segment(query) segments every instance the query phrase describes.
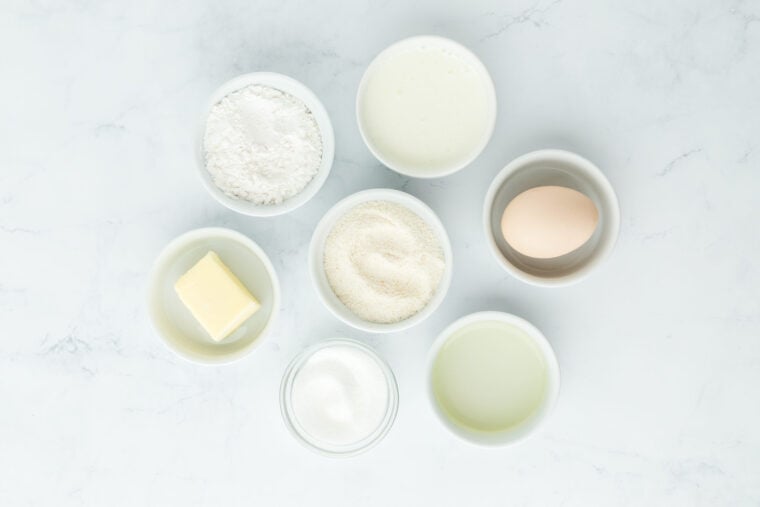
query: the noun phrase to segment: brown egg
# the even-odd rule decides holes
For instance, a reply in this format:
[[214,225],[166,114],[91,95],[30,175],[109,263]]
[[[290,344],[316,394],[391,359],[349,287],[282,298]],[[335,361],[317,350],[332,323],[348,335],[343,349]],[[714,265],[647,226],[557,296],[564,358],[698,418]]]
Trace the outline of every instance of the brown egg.
[[596,228],[598,221],[598,210],[592,201],[585,195],[573,189],[559,186],[540,186],[528,190],[516,196],[505,208],[501,222],[502,234],[509,245],[522,254],[530,257],[544,259],[558,257],[576,250],[589,240]]

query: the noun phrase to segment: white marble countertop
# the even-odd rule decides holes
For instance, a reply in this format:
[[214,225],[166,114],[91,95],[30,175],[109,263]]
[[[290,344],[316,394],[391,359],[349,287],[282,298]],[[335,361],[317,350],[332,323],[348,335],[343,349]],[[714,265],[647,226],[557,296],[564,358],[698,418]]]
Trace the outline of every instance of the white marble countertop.
[[[0,506],[452,505],[753,506],[760,504],[760,81],[760,3],[749,0],[639,2],[518,0],[511,2],[384,1],[40,2],[9,0],[0,5],[0,110],[0,331]],[[314,224],[336,200],[355,191],[381,186],[404,189],[428,202],[449,229],[456,260],[452,289],[441,308],[425,324],[391,336],[369,336],[344,327],[321,306],[306,274],[306,250]],[[337,153],[332,175],[314,200],[288,216],[254,220],[225,210],[206,194],[194,170],[193,141],[200,110],[214,88],[234,75],[255,70],[275,70],[302,80],[323,99],[336,129]],[[354,119],[354,96],[362,71],[376,53],[399,38],[424,32],[449,36],[472,48],[493,73],[500,108],[494,138],[478,161],[456,175],[433,181],[409,180],[379,166],[362,143]],[[599,164],[618,192],[624,218],[617,249],[605,266],[579,285],[554,290],[531,287],[506,275],[488,252],[480,223],[482,201],[491,178],[516,155],[545,146],[575,150]],[[560,400],[546,429],[521,446],[498,449],[475,448],[452,437],[430,413],[423,387],[423,361],[434,336],[454,318],[479,309],[505,309],[540,326],[555,348],[564,377]],[[214,224],[250,234],[270,254],[282,280],[283,307],[272,336],[250,357],[226,367],[199,367],[173,356],[153,334],[145,312],[146,276],[157,253],[172,238],[189,229]],[[286,363],[304,346],[335,335],[353,336],[374,346],[396,371],[402,396],[398,420],[385,441],[371,452],[349,460],[327,460],[301,447],[281,424],[277,390]]]

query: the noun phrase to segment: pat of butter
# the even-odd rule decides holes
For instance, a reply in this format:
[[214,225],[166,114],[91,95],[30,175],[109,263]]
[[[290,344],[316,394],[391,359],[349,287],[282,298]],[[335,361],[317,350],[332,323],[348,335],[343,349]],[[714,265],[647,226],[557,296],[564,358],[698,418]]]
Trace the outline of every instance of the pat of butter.
[[180,299],[210,336],[214,340],[218,342],[227,337],[260,308],[260,304],[215,252],[210,251],[175,282],[175,289]]

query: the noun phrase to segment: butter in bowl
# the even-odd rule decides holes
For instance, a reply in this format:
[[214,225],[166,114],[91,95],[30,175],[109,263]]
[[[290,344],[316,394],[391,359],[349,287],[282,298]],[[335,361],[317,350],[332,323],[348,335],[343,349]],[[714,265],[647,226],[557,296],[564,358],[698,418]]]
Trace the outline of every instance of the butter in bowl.
[[255,242],[241,233],[223,228],[204,228],[187,232],[171,242],[158,257],[151,274],[149,286],[149,311],[154,328],[167,346],[177,354],[191,361],[207,364],[227,363],[243,357],[262,341],[270,329],[280,303],[279,283],[273,267],[267,256]]

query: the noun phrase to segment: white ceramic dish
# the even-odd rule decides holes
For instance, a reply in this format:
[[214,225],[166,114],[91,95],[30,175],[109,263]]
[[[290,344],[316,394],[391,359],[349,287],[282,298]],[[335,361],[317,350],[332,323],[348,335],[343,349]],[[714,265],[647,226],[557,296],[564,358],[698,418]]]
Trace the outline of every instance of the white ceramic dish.
[[[281,74],[270,72],[256,72],[239,76],[225,83],[212,94],[202,116],[196,143],[197,167],[204,186],[216,200],[228,208],[246,215],[262,217],[279,215],[294,210],[308,201],[319,191],[329,174],[333,163],[335,140],[332,125],[328,114],[321,102],[313,92],[297,80]],[[206,168],[203,142],[208,114],[211,108],[226,95],[253,84],[269,86],[290,94],[304,102],[316,119],[321,134],[323,151],[321,164],[317,173],[301,192],[279,204],[271,205],[259,205],[240,199],[230,197],[218,188]]]
[[[268,332],[280,306],[280,290],[277,275],[268,257],[256,243],[239,232],[223,228],[204,228],[186,232],[168,244],[156,260],[149,281],[148,310],[154,327],[159,336],[168,347],[180,356],[197,363],[210,364],[227,363],[243,357],[259,344]],[[210,250],[217,252],[223,261],[259,301],[262,307],[228,337],[218,343],[213,341],[178,297],[174,289],[175,281]]]
[[[385,361],[378,356],[376,352],[364,344],[355,340],[340,338],[321,342],[304,350],[295,357],[285,371],[281,384],[280,393],[280,404],[282,417],[287,427],[297,440],[315,452],[332,457],[349,457],[364,452],[373,447],[387,434],[394,422],[397,414],[399,397],[398,388],[393,372]],[[349,445],[337,446],[319,440],[308,434],[301,426],[295,416],[292,404],[292,391],[293,383],[301,368],[311,356],[319,350],[336,345],[356,347],[367,353],[374,358],[384,373],[387,382],[388,394],[388,402],[384,418],[379,426],[366,438]]]
[[[483,211],[483,220],[486,236],[489,246],[500,265],[516,278],[538,286],[563,286],[577,282],[589,275],[612,252],[618,236],[620,224],[620,213],[618,201],[614,190],[602,172],[591,162],[576,154],[561,150],[548,149],[536,151],[520,156],[508,164],[494,179],[486,195]],[[599,212],[599,222],[593,235],[583,246],[565,255],[550,259],[536,259],[521,254],[513,249],[505,240],[501,231],[501,219],[503,211],[510,201],[525,190],[542,185],[556,185],[579,190],[593,201]]]
[[[507,313],[494,311],[485,311],[471,314],[463,317],[450,324],[434,341],[428,356],[427,369],[427,383],[428,397],[434,412],[442,423],[454,434],[471,443],[488,446],[499,446],[517,443],[525,439],[539,430],[550,416],[559,394],[560,384],[559,366],[551,345],[537,328],[522,318]],[[431,379],[434,364],[438,353],[452,335],[457,331],[471,324],[486,321],[498,321],[515,326],[531,337],[542,353],[547,370],[545,395],[541,404],[531,417],[513,429],[497,432],[479,432],[465,428],[455,423],[442,411],[437,402]]]
[[[347,324],[359,330],[376,333],[387,333],[399,331],[410,327],[422,321],[435,311],[445,297],[451,281],[453,264],[451,244],[445,229],[437,216],[425,203],[413,196],[401,191],[390,189],[370,189],[353,194],[340,201],[329,210],[317,225],[311,240],[309,252],[309,270],[319,298],[334,315]],[[416,314],[400,322],[387,324],[368,322],[358,317],[340,301],[333,291],[327,279],[324,269],[323,251],[326,239],[336,222],[352,208],[362,203],[376,200],[394,202],[406,207],[426,221],[437,235],[443,250],[446,267],[437,291],[426,307]]]
[[[495,125],[497,110],[496,96],[493,81],[487,69],[478,57],[471,51],[460,43],[440,36],[420,35],[398,41],[385,49],[375,57],[365,71],[359,85],[356,100],[356,117],[360,133],[366,145],[373,155],[385,166],[403,175],[418,178],[437,178],[452,174],[464,168],[477,158],[491,139]],[[449,165],[440,167],[435,170],[429,169],[421,170],[412,166],[392,162],[372,141],[368,133],[361,113],[363,109],[362,104],[369,77],[373,69],[373,64],[395,52],[419,44],[428,44],[441,46],[461,56],[472,65],[481,76],[488,89],[491,114],[490,119],[490,125],[479,146],[465,159]]]

